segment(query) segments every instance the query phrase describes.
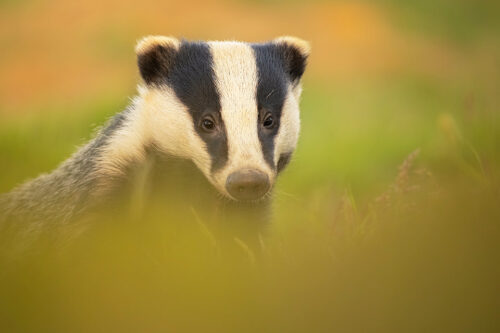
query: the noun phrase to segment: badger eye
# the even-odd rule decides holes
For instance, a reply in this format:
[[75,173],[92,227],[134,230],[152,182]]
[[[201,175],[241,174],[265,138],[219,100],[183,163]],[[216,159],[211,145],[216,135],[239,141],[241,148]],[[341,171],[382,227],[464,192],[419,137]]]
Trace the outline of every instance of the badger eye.
[[206,132],[210,132],[214,130],[215,128],[215,124],[211,119],[207,118],[206,118],[202,121],[201,125],[204,131],[205,130]]
[[274,117],[273,119],[272,115],[267,115],[265,119],[264,118],[263,126],[268,129],[274,128],[273,127],[275,122],[274,121]]

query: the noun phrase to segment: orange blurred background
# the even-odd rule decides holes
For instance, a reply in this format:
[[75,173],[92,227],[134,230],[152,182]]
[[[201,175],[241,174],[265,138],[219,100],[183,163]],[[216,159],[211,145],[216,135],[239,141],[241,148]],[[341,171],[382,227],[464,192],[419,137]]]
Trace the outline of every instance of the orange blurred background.
[[[74,1],[53,0],[49,1],[33,1],[7,2],[0,12],[0,41],[2,48],[0,55],[0,110],[4,112],[19,112],[54,100],[63,103],[92,98],[98,95],[133,94],[133,87],[138,78],[133,47],[137,39],[147,34],[161,34],[192,39],[232,39],[250,41],[263,41],[282,35],[296,35],[311,42],[313,49],[308,76],[320,82],[348,82],[362,78],[394,75],[409,68],[420,75],[439,79],[472,79],[487,75],[498,75],[497,57],[498,49],[491,51],[491,42],[496,36],[483,34],[480,40],[474,40],[474,48],[465,54],[457,44],[437,34],[423,34],[401,20],[401,11],[382,2],[356,1],[196,1],[111,1]],[[470,57],[474,58],[474,67],[470,66]]]

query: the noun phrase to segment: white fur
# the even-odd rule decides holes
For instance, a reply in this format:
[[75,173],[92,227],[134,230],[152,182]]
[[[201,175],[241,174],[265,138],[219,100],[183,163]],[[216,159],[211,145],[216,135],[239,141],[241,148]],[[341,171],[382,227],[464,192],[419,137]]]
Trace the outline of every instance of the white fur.
[[299,101],[301,89],[299,85],[293,88],[289,87],[286,99],[285,99],[282,111],[280,126],[277,136],[275,138],[275,142],[274,161],[277,162],[282,153],[290,153],[294,151],[296,147],[299,135],[300,127],[300,122]]
[[193,121],[186,106],[178,99],[175,93],[171,88],[164,87],[160,89],[150,89],[145,91],[142,95],[146,107],[145,110],[151,123],[150,128],[155,145],[167,154],[183,158],[191,159],[205,175],[210,175],[211,159],[204,142],[195,131]]
[[139,86],[139,96],[134,99],[134,107],[122,128],[113,134],[108,145],[106,145],[101,155],[99,170],[109,176],[121,175],[124,169],[130,162],[143,160],[145,156],[145,147],[149,144],[153,144],[166,154],[182,158],[191,159],[212,183],[220,190],[219,185],[210,175],[211,158],[202,139],[198,135],[194,128],[193,121],[186,107],[177,97],[170,87],[150,88]]
[[311,52],[311,48],[310,43],[306,41],[296,37],[290,36],[280,36],[282,37],[275,38],[273,41],[274,43],[281,44],[283,43],[286,44],[293,46],[298,49],[301,54],[307,57],[310,53]]
[[181,43],[177,39],[173,37],[161,36],[147,36],[138,41],[135,50],[136,54],[140,54],[145,53],[152,49],[154,47],[158,45],[162,45],[168,47],[173,47],[174,49],[178,49]]
[[257,70],[255,58],[252,48],[248,44],[237,42],[210,42],[217,88],[220,96],[222,118],[226,128],[228,144],[228,163],[220,170],[214,176],[220,188],[224,186],[229,174],[244,168],[253,168],[266,173],[271,181],[276,177],[274,172],[265,161],[258,135],[258,112],[256,98],[257,80]]
[[127,117],[123,126],[116,131],[109,139],[108,144],[103,147],[98,161],[99,165],[99,172],[109,176],[121,175],[127,165],[134,161],[139,161],[143,159],[145,151],[144,149],[150,140],[148,127],[150,122],[144,115],[142,111],[143,107],[143,99],[136,97],[133,101],[133,106],[134,111],[130,112]]

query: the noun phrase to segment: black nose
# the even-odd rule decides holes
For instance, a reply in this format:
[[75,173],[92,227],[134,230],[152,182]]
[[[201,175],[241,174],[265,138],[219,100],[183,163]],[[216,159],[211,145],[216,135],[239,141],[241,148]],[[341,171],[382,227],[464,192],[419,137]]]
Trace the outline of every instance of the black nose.
[[249,200],[255,200],[260,198],[269,190],[270,184],[269,177],[263,172],[253,169],[243,169],[238,171],[231,173],[226,180],[226,188],[230,195],[236,199],[244,201]]

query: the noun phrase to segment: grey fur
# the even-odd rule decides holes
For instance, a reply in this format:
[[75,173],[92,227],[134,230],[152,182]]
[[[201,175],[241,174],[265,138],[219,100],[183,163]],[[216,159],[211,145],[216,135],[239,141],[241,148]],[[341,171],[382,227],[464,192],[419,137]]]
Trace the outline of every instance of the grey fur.
[[[115,132],[124,125],[131,110],[128,109],[114,116],[103,129],[99,131],[95,138],[81,148],[71,157],[65,161],[51,173],[43,174],[36,178],[21,185],[10,192],[0,196],[0,227],[5,226],[6,222],[18,224],[22,223],[23,233],[31,231],[38,232],[42,225],[47,226],[63,225],[78,217],[99,199],[95,194],[99,189],[95,187],[100,181],[96,163],[99,158],[103,147],[105,147]],[[98,191],[102,193],[106,191]]]

